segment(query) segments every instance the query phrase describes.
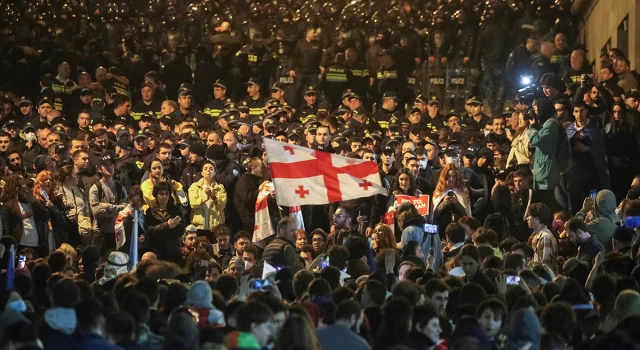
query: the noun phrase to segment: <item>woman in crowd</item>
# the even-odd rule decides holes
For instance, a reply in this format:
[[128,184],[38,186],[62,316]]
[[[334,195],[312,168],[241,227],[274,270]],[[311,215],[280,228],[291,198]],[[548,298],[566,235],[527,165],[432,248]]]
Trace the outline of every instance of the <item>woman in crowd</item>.
[[276,339],[274,350],[293,350],[297,349],[314,350],[321,350],[322,348],[316,336],[315,328],[307,316],[296,315],[294,314],[287,318],[282,327]]
[[[149,178],[140,185],[143,195],[143,199],[144,201],[142,209],[146,212],[147,208],[151,207],[156,205],[156,199],[153,194],[154,187],[165,179],[163,177],[164,169],[161,160],[156,158],[150,162],[148,172],[149,170]],[[186,204],[186,197],[181,184],[174,180],[168,180],[168,182],[171,186],[172,190],[171,193],[174,198],[174,203]]]
[[301,251],[304,246],[308,244],[308,240],[306,232],[303,230],[297,230],[296,233],[296,250]]
[[[126,240],[122,247],[118,250],[125,252],[129,252],[131,241],[133,237],[132,235],[134,224],[138,224],[138,252],[140,256],[147,250],[148,238],[145,225],[145,213],[142,209],[142,193],[139,185],[134,185],[128,190],[127,197],[127,207],[119,213],[116,219],[116,228],[120,228],[125,236]],[[134,223],[134,210],[138,210],[138,219],[137,223]]]
[[433,222],[439,224],[439,232],[442,237],[444,235],[444,231],[448,224],[455,221],[464,216],[471,216],[471,208],[469,202],[469,197],[466,188],[464,184],[462,175],[454,164],[448,164],[442,169],[433,197]]
[[416,185],[416,181],[415,177],[408,168],[401,168],[398,172],[394,178],[393,183],[391,189],[391,193],[389,197],[389,206],[393,206],[395,200],[395,196],[399,195],[403,195],[412,196],[416,197],[422,195]]
[[527,133],[529,126],[529,120],[525,119],[523,114],[520,112],[514,112],[512,116],[512,123],[514,118],[517,118],[518,123],[513,138],[509,155],[507,159],[507,167],[518,166],[528,167],[531,165],[532,157],[529,139]]
[[180,240],[185,230],[185,224],[183,219],[184,211],[174,203],[172,198],[173,188],[168,182],[162,181],[154,185],[152,195],[155,201],[155,205],[146,211],[145,220],[145,225],[146,231],[149,237],[149,249],[155,252],[158,258],[175,262],[180,262],[181,258],[181,245]]
[[189,200],[191,207],[191,222],[198,230],[210,232],[212,228],[220,224],[224,224],[225,218],[224,211],[227,201],[227,194],[222,184],[216,183],[215,178],[216,171],[213,162],[207,161],[202,166],[202,178],[198,181],[192,184],[189,190]]
[[91,244],[92,238],[92,227],[89,204],[85,200],[85,195],[78,186],[78,177],[71,165],[61,167],[58,173],[58,182],[60,185],[60,196],[54,199],[53,202],[64,215],[66,219],[64,223],[64,228],[68,235],[68,242],[74,246],[82,242],[85,246]]
[[49,212],[43,203],[36,199],[31,190],[24,186],[22,176],[18,175],[11,175],[5,179],[5,184],[2,191],[2,205],[0,208],[0,217],[3,229],[3,234],[12,236],[20,247],[30,247],[36,250],[39,256],[46,256],[53,247],[50,246],[49,233],[49,220],[50,216]]
[[371,238],[372,246],[374,254],[377,254],[384,249],[391,248],[396,248],[397,244],[396,244],[394,235],[389,225],[383,224],[378,224],[375,228],[373,234]]
[[49,218],[51,225],[52,231],[48,228],[49,233],[47,234],[49,242],[50,249],[57,248],[63,243],[67,242],[68,238],[68,233],[66,225],[66,220],[61,211],[52,203],[60,198],[56,192],[56,188],[53,173],[47,170],[42,170],[36,177],[34,182],[33,191],[34,197],[48,209],[49,213]]

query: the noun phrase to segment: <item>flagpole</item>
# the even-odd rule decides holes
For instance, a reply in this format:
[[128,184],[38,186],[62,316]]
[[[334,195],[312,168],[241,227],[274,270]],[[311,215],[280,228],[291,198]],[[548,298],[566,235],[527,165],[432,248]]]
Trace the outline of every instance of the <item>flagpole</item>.
[[15,245],[12,244],[9,249],[9,256],[6,274],[6,291],[10,291],[14,289],[14,281],[15,259]]
[[139,212],[137,209],[133,209],[134,211],[133,226],[131,238],[129,257],[130,267],[130,271],[135,271],[138,260],[138,239],[139,225],[138,220]]

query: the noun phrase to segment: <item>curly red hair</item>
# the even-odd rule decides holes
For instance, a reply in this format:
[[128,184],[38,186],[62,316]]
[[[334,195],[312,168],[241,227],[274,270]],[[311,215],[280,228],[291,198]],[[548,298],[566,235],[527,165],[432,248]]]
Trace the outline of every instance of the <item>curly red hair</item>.
[[51,180],[51,187],[48,192],[49,199],[53,201],[54,195],[55,185],[53,173],[47,170],[44,170],[37,174],[34,182],[33,193],[36,198],[44,203],[45,200],[40,193],[42,187],[47,178]]

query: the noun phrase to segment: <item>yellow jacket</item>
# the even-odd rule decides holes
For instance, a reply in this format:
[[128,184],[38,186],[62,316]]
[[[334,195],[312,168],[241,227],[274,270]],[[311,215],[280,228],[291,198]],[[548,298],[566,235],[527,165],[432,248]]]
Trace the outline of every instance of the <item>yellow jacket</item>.
[[[150,178],[143,182],[140,186],[143,196],[143,202],[142,209],[146,214],[146,210],[151,206],[155,206],[156,200],[152,193],[154,186]],[[173,189],[173,198],[176,205],[181,205],[179,197],[181,194],[184,195],[182,184],[174,180],[171,180],[171,184]]]
[[205,179],[203,178],[191,185],[188,191],[190,206],[191,204],[191,223],[199,229],[204,230],[206,229],[211,230],[216,226],[220,224],[224,224],[225,220],[224,210],[227,200],[227,193],[222,184],[213,184],[213,190],[215,194],[215,199],[210,199],[203,203],[203,199],[207,198],[205,191],[206,186]]

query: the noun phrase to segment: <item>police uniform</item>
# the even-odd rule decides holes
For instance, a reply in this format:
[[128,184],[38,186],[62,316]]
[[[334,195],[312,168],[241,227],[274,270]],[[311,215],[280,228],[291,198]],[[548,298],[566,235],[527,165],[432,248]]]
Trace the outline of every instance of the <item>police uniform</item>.
[[[213,99],[206,103],[203,113],[204,114],[214,118],[214,122],[215,122],[224,108],[226,104],[231,102],[231,99],[226,97],[222,99]],[[214,84],[214,88],[217,87],[224,89],[228,91],[226,83],[222,80],[218,79]]]
[[[388,129],[390,120],[392,115],[395,111],[387,110],[381,107],[377,112],[373,114],[373,119],[379,124],[382,129]],[[397,96],[394,91],[390,91],[383,94],[383,99],[393,99],[399,102]]]
[[[248,113],[250,117],[260,116],[264,115],[264,111],[265,101],[264,97],[262,95],[262,91],[260,91],[260,95],[257,100],[249,96],[245,97],[240,104],[248,108],[249,112]],[[259,85],[262,90],[262,86],[256,78],[252,78],[248,81],[247,85]]]
[[145,101],[141,100],[135,103],[134,103],[131,109],[131,116],[135,121],[139,121],[142,116],[147,113],[152,114],[159,115],[161,112],[161,103],[154,100],[149,104],[143,103]]
[[[300,107],[297,114],[297,120],[304,124],[311,120],[316,120],[316,115],[318,111],[318,107],[317,102],[314,106],[310,106],[306,104]],[[312,94],[316,94],[316,90],[310,85],[305,92],[305,95]]]
[[335,64],[325,69],[324,74],[324,84],[323,89],[327,95],[332,106],[338,106],[341,101],[342,92],[351,86],[352,79],[352,75],[351,71],[347,70],[345,66],[341,64]]
[[71,101],[72,89],[76,84],[72,80],[68,80],[63,83],[56,76],[52,83],[52,89],[55,95],[55,98],[53,107],[57,110],[63,112],[63,111],[67,112],[71,106]]

